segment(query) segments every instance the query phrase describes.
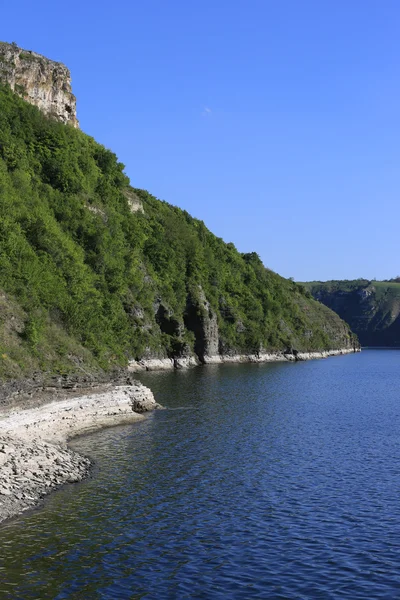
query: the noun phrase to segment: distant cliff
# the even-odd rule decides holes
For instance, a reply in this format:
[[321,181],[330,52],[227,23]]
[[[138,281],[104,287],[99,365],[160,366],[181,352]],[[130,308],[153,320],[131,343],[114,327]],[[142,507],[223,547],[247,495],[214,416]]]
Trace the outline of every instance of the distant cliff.
[[303,284],[312,294],[318,300],[333,310],[350,325],[351,329],[356,333],[362,346],[381,346],[400,347],[400,284],[398,280],[388,281],[374,281],[359,279],[360,280],[346,281],[311,282]]
[[61,63],[53,61],[32,51],[23,50],[15,44],[0,42],[0,82],[7,84],[19,95],[30,103],[36,106],[47,115],[54,117],[63,123],[67,123],[75,127],[80,127],[76,115],[76,98],[72,93],[70,72],[66,66]]

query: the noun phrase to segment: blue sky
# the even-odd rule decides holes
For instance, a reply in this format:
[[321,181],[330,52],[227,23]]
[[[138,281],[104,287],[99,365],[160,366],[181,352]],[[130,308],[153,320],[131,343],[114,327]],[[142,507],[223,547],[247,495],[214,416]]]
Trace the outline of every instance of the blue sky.
[[400,273],[398,224],[400,215],[399,193],[400,187],[400,5],[397,0],[240,0],[159,0],[106,2],[90,0],[60,2],[22,0],[2,4],[0,38],[66,63],[71,70],[81,128],[118,154],[134,186],[141,187],[200,218],[216,234],[234,243],[241,252],[257,251],[266,265],[286,277],[299,280],[367,277],[390,278]]

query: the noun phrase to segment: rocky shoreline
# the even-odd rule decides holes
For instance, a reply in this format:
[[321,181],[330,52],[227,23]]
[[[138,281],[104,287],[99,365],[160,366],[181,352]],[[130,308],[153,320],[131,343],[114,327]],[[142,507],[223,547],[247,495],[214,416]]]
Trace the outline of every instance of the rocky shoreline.
[[67,441],[73,437],[105,427],[134,422],[144,418],[143,413],[159,408],[151,391],[141,383],[135,382],[131,385],[103,388],[93,391],[86,395],[74,393],[67,394],[61,399],[49,403],[41,397],[25,399],[19,407],[10,405],[0,413],[0,522],[15,516],[39,503],[45,495],[65,484],[80,481],[88,475],[91,465],[90,460],[78,454],[67,447]]
[[223,355],[219,354],[203,356],[202,361],[194,357],[170,358],[161,358],[143,359],[138,361],[134,360],[130,361],[127,370],[134,373],[137,372],[163,370],[183,369],[204,364],[245,363],[249,362],[258,363],[285,361],[292,362],[319,359],[359,352],[362,348],[353,347],[315,352],[299,352],[295,350],[283,352],[248,354],[230,354]]

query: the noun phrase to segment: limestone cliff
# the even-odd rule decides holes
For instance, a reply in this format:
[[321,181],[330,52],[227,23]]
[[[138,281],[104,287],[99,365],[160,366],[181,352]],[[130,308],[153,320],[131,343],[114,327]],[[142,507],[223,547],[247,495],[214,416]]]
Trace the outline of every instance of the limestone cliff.
[[0,42],[0,81],[9,85],[11,89],[27,101],[36,106],[47,115],[52,116],[63,123],[67,123],[75,127],[80,127],[76,115],[76,98],[72,93],[70,72],[66,66],[61,63],[53,61],[32,51],[27,51],[20,48],[15,44]]

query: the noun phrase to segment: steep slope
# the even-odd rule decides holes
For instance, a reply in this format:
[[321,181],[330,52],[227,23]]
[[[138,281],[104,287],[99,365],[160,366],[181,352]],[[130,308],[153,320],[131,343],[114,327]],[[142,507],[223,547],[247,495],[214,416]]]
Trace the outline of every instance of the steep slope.
[[315,298],[339,314],[350,326],[359,338],[361,344],[365,346],[383,346],[400,347],[400,282],[395,280],[391,281],[372,281],[360,279],[359,280],[347,281],[311,282],[303,284],[312,294]]
[[313,299],[305,289],[264,268],[256,253],[240,254],[231,243],[227,244],[208,231],[204,224],[178,208],[156,199],[146,192],[132,188],[114,154],[77,129],[48,118],[13,93],[8,87],[0,86],[0,373],[3,378],[21,377],[38,370],[60,373],[89,371],[127,364],[130,359],[197,356],[201,360],[219,353],[229,354],[291,349],[304,351],[352,347],[356,343],[348,327],[335,314]]

